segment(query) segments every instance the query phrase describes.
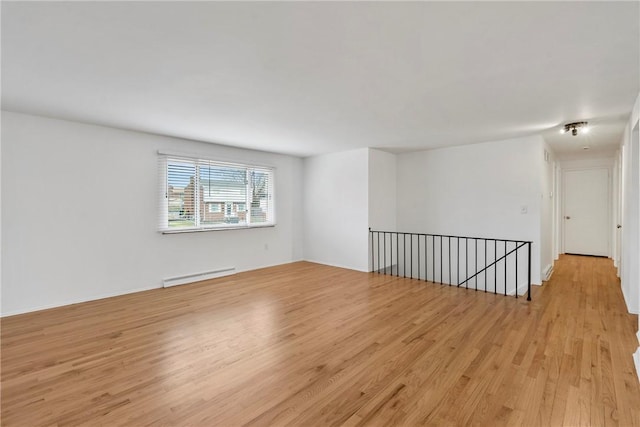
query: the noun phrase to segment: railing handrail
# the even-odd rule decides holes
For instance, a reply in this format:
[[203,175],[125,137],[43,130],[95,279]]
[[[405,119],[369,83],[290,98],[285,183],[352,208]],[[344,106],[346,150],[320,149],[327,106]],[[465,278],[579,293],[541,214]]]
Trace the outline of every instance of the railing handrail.
[[523,244],[516,246],[516,247],[492,262],[492,263],[486,266],[482,269],[478,271],[474,274],[461,282],[457,285],[458,287],[467,282],[471,279],[477,276],[492,266],[505,259],[511,254],[515,252],[525,246],[528,242],[519,242]]
[[502,239],[498,238],[481,237],[463,236],[453,235],[433,234],[427,233],[405,232],[400,231],[376,230],[369,228],[369,232],[384,233],[393,233],[406,235],[408,234],[415,235],[436,237],[457,238],[463,239],[482,240],[502,242],[517,243],[533,243],[533,241],[527,240]]
[[[453,283],[459,287],[475,278],[474,282],[477,290],[477,281],[480,274],[484,273],[485,287],[484,291],[487,292],[487,272],[492,266],[495,270],[494,275],[494,293],[497,293],[497,269],[498,263],[504,260],[504,294],[507,295],[508,280],[507,275],[507,260],[509,256],[515,253],[515,271],[514,275],[515,285],[514,297],[518,298],[518,251],[526,246],[527,300],[531,301],[531,269],[532,247],[533,241],[482,237],[458,236],[454,235],[395,231],[374,230],[369,226],[369,233],[371,237],[371,269],[376,272],[374,251],[377,255],[378,274],[382,271],[380,267],[381,253],[384,264],[384,274],[387,274],[387,254],[389,254],[389,262],[394,263],[394,234],[396,243],[396,275],[400,276],[399,269],[403,267],[403,277],[415,278],[413,266],[414,257],[413,253],[414,243],[414,237],[417,237],[417,265],[418,279],[422,280],[420,272],[421,256],[420,257],[421,240],[424,240],[424,263],[425,271],[424,280],[428,282],[428,238],[431,237],[432,257],[431,255],[432,277],[434,283],[436,278],[436,238],[440,239],[440,256],[438,257],[440,266],[440,283],[443,284],[443,258],[448,254],[448,267],[449,273],[446,279],[450,287]],[[452,252],[452,238],[456,241],[456,283],[452,282]],[[472,251],[475,255],[474,272],[469,272],[469,240],[476,242],[472,247]],[[479,270],[478,248],[479,241],[484,243],[484,266]],[[465,279],[460,281],[460,256],[464,254]],[[409,251],[410,251],[409,261],[410,273],[407,277],[407,259],[406,236],[410,237]],[[493,242],[494,249],[491,262],[487,256],[488,242]],[[497,249],[498,242],[504,243],[504,254],[499,257]],[[448,252],[443,252],[443,239],[449,240],[446,246]],[[465,251],[460,253],[460,240],[465,243]],[[394,264],[390,264],[390,274],[393,275],[393,268]],[[374,232],[377,236],[377,247],[374,241]],[[402,236],[402,251],[400,251],[400,236]],[[508,243],[514,244],[513,248],[508,250]],[[389,251],[387,251],[387,240],[389,244]],[[399,263],[402,254],[402,264]],[[383,242],[379,242],[381,235]]]

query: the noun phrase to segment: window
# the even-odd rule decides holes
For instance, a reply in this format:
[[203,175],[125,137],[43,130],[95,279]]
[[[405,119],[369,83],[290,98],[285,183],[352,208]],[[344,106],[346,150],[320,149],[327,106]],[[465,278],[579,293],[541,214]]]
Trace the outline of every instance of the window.
[[274,169],[247,165],[226,163],[209,160],[162,155],[160,170],[162,176],[163,198],[160,215],[160,229],[165,232],[178,231],[193,231],[234,227],[248,227],[275,225],[273,186]]

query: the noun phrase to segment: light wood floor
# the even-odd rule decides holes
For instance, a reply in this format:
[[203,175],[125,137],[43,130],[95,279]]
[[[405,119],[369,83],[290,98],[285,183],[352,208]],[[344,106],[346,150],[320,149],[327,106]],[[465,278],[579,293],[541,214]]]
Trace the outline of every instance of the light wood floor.
[[3,426],[70,425],[298,425],[413,425],[548,426],[607,425],[640,426],[640,391],[632,360],[638,318],[627,314],[610,259],[563,256],[550,282],[534,290],[533,302],[400,278],[357,272],[303,262],[256,271],[192,285],[150,291],[2,319],[2,422]]

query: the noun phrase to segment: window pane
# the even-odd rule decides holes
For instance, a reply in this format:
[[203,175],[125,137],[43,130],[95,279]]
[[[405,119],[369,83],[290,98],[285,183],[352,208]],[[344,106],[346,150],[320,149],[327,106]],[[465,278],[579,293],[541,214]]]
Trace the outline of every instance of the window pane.
[[168,202],[168,225],[170,228],[183,227],[191,227],[195,226],[195,200],[194,196],[195,180],[195,165],[188,163],[169,161],[167,168],[167,178],[168,190],[167,194]]
[[251,188],[252,192],[251,197],[251,208],[250,216],[252,224],[257,224],[269,222],[271,221],[270,214],[271,210],[270,179],[271,172],[266,171],[255,170],[250,172],[251,182]]
[[268,225],[274,224],[273,187],[273,169],[259,167],[255,168],[249,165],[220,163],[212,160],[164,157],[161,163],[166,180],[161,187],[166,198],[161,217],[161,230],[200,229],[234,226]]
[[[239,212],[233,207],[239,203],[246,203],[247,189],[246,169],[211,165],[199,166],[200,184],[200,221],[201,225],[226,224],[246,224],[246,214],[243,212]],[[209,209],[209,205],[214,206]]]

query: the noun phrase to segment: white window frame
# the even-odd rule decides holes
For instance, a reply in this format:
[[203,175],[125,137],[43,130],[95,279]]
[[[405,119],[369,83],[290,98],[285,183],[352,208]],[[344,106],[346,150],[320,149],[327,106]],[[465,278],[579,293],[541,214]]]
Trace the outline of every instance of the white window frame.
[[[160,189],[159,193],[160,199],[159,231],[164,234],[240,229],[272,227],[276,225],[275,204],[275,168],[270,166],[255,165],[217,160],[195,156],[159,152],[159,169]],[[215,166],[245,169],[247,176],[246,200],[242,202],[247,207],[251,206],[253,190],[251,181],[249,177],[251,172],[256,171],[269,174],[267,222],[251,223],[250,209],[245,209],[246,215],[245,223],[217,224],[201,224],[199,204],[199,191],[195,191],[194,198],[195,226],[187,227],[169,227],[168,196],[169,196],[168,167],[171,162],[194,163],[197,189],[200,185],[200,166]],[[225,206],[222,206],[221,212],[226,213]]]

